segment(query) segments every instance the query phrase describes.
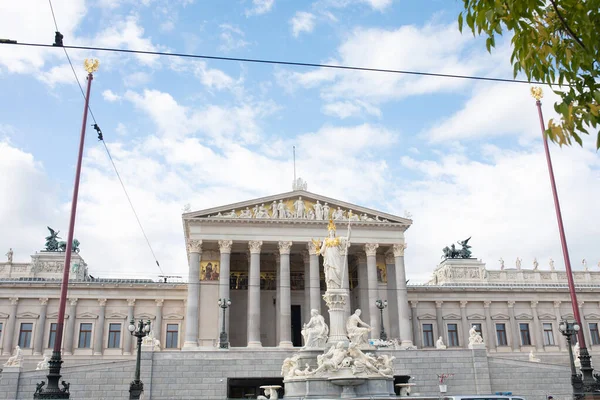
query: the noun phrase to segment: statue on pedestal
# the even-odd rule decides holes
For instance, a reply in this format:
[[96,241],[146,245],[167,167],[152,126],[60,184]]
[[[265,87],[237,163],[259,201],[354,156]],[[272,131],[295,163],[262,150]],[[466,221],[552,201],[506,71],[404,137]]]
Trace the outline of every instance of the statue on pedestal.
[[325,278],[327,289],[338,289],[342,288],[342,274],[344,270],[345,252],[349,246],[349,237],[336,237],[336,227],[331,219],[328,226],[328,237],[321,242],[313,239],[318,254],[322,255],[324,260],[323,264],[325,273]]
[[540,362],[540,359],[536,357],[532,349],[529,354],[529,361],[532,362]]
[[15,349],[15,354],[9,358],[5,364],[4,363],[4,367],[18,367],[22,366],[23,358],[22,352],[20,348],[21,347],[17,345]]
[[474,326],[473,325],[469,331],[469,345],[477,344],[481,344],[483,343],[483,339],[480,333],[476,330]]
[[7,257],[7,261],[8,263],[12,263],[13,261],[13,251],[11,247],[8,252],[5,254]]
[[324,318],[319,313],[316,309],[311,309],[311,318],[308,323],[304,324],[303,328],[301,333],[304,338],[305,344],[304,348],[317,348],[324,347],[326,343],[328,337],[329,329],[326,324]]
[[323,220],[324,218],[323,211],[323,207],[318,200],[317,200],[315,204],[314,205],[314,209],[316,220]]
[[44,370],[49,369],[49,362],[50,358],[48,356],[44,356],[43,360],[39,362],[38,363],[36,369],[37,370]]
[[368,334],[372,329],[371,327],[360,319],[361,311],[360,309],[357,309],[354,314],[350,316],[347,322],[346,327],[348,335],[350,342],[358,346],[368,344]]
[[294,218],[299,219],[303,219],[304,217],[305,206],[301,196],[299,196],[298,201],[297,199],[294,203],[294,209],[295,213],[294,214]]
[[444,344],[442,336],[440,336],[436,342],[436,349],[446,349],[446,345]]

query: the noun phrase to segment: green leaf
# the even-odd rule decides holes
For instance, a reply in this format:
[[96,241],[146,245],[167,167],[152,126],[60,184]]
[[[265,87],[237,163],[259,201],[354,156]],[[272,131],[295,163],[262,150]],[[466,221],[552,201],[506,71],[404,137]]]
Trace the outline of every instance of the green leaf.
[[462,34],[463,22],[463,16],[462,12],[461,12],[458,17],[458,22],[459,30]]

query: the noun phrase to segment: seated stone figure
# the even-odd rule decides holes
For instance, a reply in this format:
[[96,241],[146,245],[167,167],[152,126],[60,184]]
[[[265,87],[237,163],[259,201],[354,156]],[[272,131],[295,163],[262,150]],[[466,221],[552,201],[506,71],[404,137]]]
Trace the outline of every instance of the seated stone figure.
[[304,348],[317,348],[324,347],[326,343],[328,336],[329,330],[327,326],[323,317],[319,313],[316,309],[311,309],[311,318],[309,322],[303,326],[301,333],[304,338],[305,345]]
[[436,349],[446,349],[446,346],[443,341],[442,336],[440,336],[436,342]]
[[474,326],[469,330],[469,343],[470,345],[477,344],[481,344],[483,343],[483,339],[481,335],[476,330]]
[[331,347],[327,353],[318,356],[317,359],[318,368],[311,373],[314,374],[320,373],[326,371],[335,371],[342,367],[344,359],[347,357],[348,353],[344,346],[344,342],[338,342],[337,345]]
[[361,311],[360,309],[357,309],[353,315],[348,319],[346,326],[348,336],[349,340],[357,346],[359,346],[368,344],[368,334],[372,329],[371,327],[360,319]]
[[22,366],[23,358],[23,356],[21,352],[20,346],[16,346],[14,355],[10,357],[4,365],[5,367],[9,367],[13,366],[14,367],[18,367]]
[[49,368],[49,359],[51,359],[47,356],[44,356],[43,360],[39,362],[38,363],[36,369],[37,370],[44,370]]

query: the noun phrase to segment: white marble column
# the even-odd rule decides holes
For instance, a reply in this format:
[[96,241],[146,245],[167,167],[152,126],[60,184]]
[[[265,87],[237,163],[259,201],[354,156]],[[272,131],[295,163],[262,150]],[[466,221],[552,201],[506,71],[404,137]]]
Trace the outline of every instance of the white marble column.
[[[123,335],[123,355],[132,355],[132,344],[133,340],[131,335],[127,331]],[[134,318],[134,310],[136,299],[132,298],[127,299],[128,309],[128,316],[125,324],[127,328],[131,322]],[[135,322],[134,320],[134,324],[137,325]]]
[[71,355],[73,352],[73,339],[75,334],[76,326],[76,315],[78,299],[76,298],[69,298],[69,317],[64,332],[65,338],[63,344],[63,350],[66,355]]
[[556,327],[555,327],[557,331],[556,333],[552,332],[554,333],[558,343],[560,351],[564,351],[567,349],[566,340],[564,336],[558,331],[558,327],[562,319],[562,316],[560,310],[561,301],[554,301],[553,306],[554,304],[554,310],[556,318]]
[[156,307],[156,316],[155,321],[152,327],[154,338],[161,342],[161,347],[165,346],[162,342],[161,336],[162,330],[162,314],[164,299],[155,299]]
[[8,300],[10,300],[10,307],[9,316],[6,325],[5,332],[3,332],[4,340],[3,351],[3,355],[12,355],[13,344],[14,330],[16,323],[16,317],[18,305],[19,298],[13,297]]
[[467,301],[460,301],[460,308],[462,328],[462,333],[463,337],[462,342],[462,346],[460,347],[466,348],[468,347],[469,341],[469,335],[470,325],[468,321],[466,311]]
[[518,322],[515,316],[514,307],[515,301],[507,301],[510,319],[512,336],[512,347],[514,351],[518,351],[520,348],[520,339]]
[[305,250],[301,253],[304,266],[304,289],[303,294],[304,296],[302,310],[302,322],[303,324],[308,322],[310,318],[310,258],[308,252]]
[[538,301],[531,301],[531,306],[533,318],[532,327],[536,350],[539,352],[544,350],[542,334],[542,327],[540,323],[537,309]]
[[316,247],[311,241],[307,245],[310,262],[309,274],[310,302],[310,309],[315,309],[321,313],[321,300],[320,279],[319,260],[319,256],[316,252]]
[[389,334],[390,338],[395,339],[401,339],[399,327],[400,325],[398,307],[398,299],[396,281],[396,277],[395,258],[392,253],[387,252],[385,256],[386,269],[387,273],[387,294],[388,306],[387,310],[389,317]]
[[364,250],[367,257],[367,282],[368,290],[369,314],[369,319],[372,329],[369,336],[373,339],[379,338],[380,328],[380,316],[379,310],[376,305],[376,301],[378,297],[377,267],[376,264],[376,252],[379,245],[375,243],[369,243],[364,245]]
[[[368,295],[369,291],[368,289],[367,266],[367,260],[366,256],[364,252],[357,252],[357,260],[358,290],[359,290],[358,297],[358,306],[362,311],[362,319],[365,321],[370,320],[370,312]],[[375,329],[377,328],[373,327]]]
[[[230,299],[230,275],[231,249],[233,244],[233,240],[219,240],[220,260],[219,294],[219,298],[224,299]],[[225,332],[227,332],[229,339],[230,313],[231,308],[225,309],[225,317],[221,308],[219,311],[218,328],[218,332],[221,332],[223,324],[223,318],[225,318]]]
[[485,331],[486,335],[485,334],[486,339],[484,339],[487,346],[488,350],[496,350],[496,332],[493,320],[492,321],[490,309],[491,301],[484,301],[483,306],[484,304],[484,310],[486,321],[486,327]]
[[411,333],[409,317],[409,309],[407,289],[405,268],[404,257],[404,253],[407,246],[405,243],[393,245],[393,252],[395,260],[396,293],[398,308],[398,317],[400,336],[402,343],[400,344],[404,347],[408,347],[413,345],[413,337]]
[[[279,343],[280,339],[280,315],[279,311],[280,293],[280,257],[278,253],[272,253],[275,261],[275,273],[276,295],[274,301],[274,309],[275,319],[274,323],[275,331],[275,347]],[[250,263],[250,254],[248,257]]]
[[[442,309],[443,301],[435,301],[436,311],[437,336],[439,337],[441,336],[446,344],[448,346],[447,339],[444,334],[444,329],[443,318]],[[433,339],[437,340],[437,337]]]
[[410,301],[411,310],[412,330],[414,345],[421,349],[422,343],[421,339],[419,322],[418,317],[418,311],[417,307],[418,305],[418,301]]
[[99,311],[99,315],[96,323],[93,347],[93,355],[102,355],[104,331],[105,317],[106,305],[107,299],[98,299],[99,307],[100,305]]
[[45,329],[47,313],[48,298],[40,298],[40,314],[38,320],[35,334],[33,351],[33,355],[41,355],[43,351],[43,340]]
[[584,305],[584,301],[578,301],[579,315],[580,313],[581,321],[580,320],[579,323],[581,327],[581,330],[583,333],[586,345],[589,348],[591,348],[591,340],[588,323],[586,323],[584,309],[583,310]]
[[292,241],[280,241],[278,244],[280,256],[280,272],[279,276],[280,288],[279,311],[280,317],[280,336],[279,347],[285,347],[289,348],[293,347],[291,339],[291,287],[290,264],[290,250],[292,245]]
[[202,240],[191,240],[188,242],[189,264],[188,285],[185,328],[185,340],[182,350],[192,350],[198,348],[198,343],[199,323],[198,319],[199,315],[199,301],[200,279],[200,262],[202,250]]
[[262,245],[262,241],[249,241],[250,259],[248,286],[247,319],[247,347],[262,347],[260,333],[261,329],[260,294],[260,254]]

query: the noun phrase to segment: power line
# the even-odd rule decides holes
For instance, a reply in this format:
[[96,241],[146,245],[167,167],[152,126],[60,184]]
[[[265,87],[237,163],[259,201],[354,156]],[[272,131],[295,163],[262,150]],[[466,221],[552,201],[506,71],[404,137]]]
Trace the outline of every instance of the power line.
[[[99,127],[96,119],[92,111],[91,107],[88,102],[88,110],[94,122],[93,128],[97,131],[99,141],[101,141],[104,147],[118,179],[127,199],[148,246],[151,252],[156,264],[163,276],[165,274],[158,261],[140,220],[128,193],[123,182],[105,141],[104,140],[102,132]],[[77,84],[85,101],[85,94],[76,72],[67,51],[68,46],[64,46],[62,42],[63,36],[59,31],[51,0],[48,0],[51,11],[54,24],[56,29],[55,42],[51,47],[62,47],[69,63]]]
[[[510,83],[533,84],[543,85],[546,82],[530,81],[517,79],[497,78],[480,76],[438,73],[390,69],[374,68],[351,66],[301,62],[246,58],[230,57],[203,55],[184,53],[172,53],[153,51],[136,50],[104,47],[88,46],[63,46],[64,48],[80,50],[89,50],[111,52],[176,57],[205,59],[210,60],[231,61],[253,63],[309,67],[345,70],[401,74],[423,76],[473,80]],[[0,44],[4,44],[34,47],[53,47],[55,46],[37,43],[22,43],[12,40],[0,40]]]

